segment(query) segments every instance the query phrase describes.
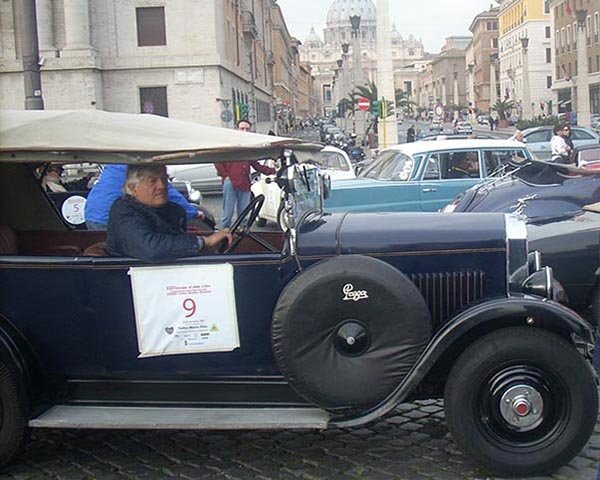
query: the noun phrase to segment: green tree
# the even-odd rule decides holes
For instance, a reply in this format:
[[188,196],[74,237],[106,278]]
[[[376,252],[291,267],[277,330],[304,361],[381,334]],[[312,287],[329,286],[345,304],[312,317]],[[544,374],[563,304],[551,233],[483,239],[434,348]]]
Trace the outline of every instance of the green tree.
[[396,89],[395,93],[395,97],[396,107],[398,111],[402,111],[412,116],[414,115],[414,111],[417,106],[416,102],[412,101],[408,93],[400,89]]
[[507,113],[513,109],[515,105],[514,101],[510,100],[506,100],[498,99],[495,104],[491,106],[491,110],[497,111],[499,120],[507,120]]

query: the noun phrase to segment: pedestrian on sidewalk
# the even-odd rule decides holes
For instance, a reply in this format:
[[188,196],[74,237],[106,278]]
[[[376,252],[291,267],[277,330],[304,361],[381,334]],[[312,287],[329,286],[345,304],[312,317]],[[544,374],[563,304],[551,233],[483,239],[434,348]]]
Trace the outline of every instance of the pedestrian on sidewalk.
[[411,143],[415,141],[415,125],[413,124],[408,128],[406,137],[407,139],[407,143]]
[[[229,228],[233,222],[234,212],[239,216],[244,209],[249,205],[251,198],[251,193],[250,189],[251,185],[250,170],[251,165],[256,170],[266,175],[271,175],[276,173],[275,169],[261,164],[257,161],[252,162],[228,162],[215,164],[218,175],[222,178],[223,192],[223,217],[220,224],[221,229]],[[252,126],[250,121],[246,120],[239,120],[237,127],[238,130],[249,132]]]

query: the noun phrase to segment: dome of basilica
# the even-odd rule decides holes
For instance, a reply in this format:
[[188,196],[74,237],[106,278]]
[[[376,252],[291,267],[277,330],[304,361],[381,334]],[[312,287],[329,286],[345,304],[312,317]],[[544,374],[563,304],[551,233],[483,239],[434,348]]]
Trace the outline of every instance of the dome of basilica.
[[331,27],[338,25],[345,25],[350,23],[349,18],[354,15],[360,15],[362,24],[376,23],[376,8],[372,0],[334,0],[328,11],[327,20],[327,25]]

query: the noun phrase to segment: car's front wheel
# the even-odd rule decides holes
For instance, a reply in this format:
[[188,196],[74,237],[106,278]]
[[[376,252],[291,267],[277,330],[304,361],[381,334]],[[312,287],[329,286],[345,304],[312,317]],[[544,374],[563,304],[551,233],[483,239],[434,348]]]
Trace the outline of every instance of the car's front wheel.
[[14,456],[18,453],[25,439],[27,427],[27,421],[24,409],[24,405],[20,397],[16,381],[14,376],[5,365],[0,364],[0,468],[10,462]]
[[516,476],[548,473],[565,464],[581,450],[593,432],[598,410],[598,396],[593,371],[588,363],[571,344],[553,333],[531,328],[509,328],[494,332],[478,340],[461,355],[453,367],[447,381],[445,393],[445,404],[448,427],[457,443],[476,460],[498,474]]

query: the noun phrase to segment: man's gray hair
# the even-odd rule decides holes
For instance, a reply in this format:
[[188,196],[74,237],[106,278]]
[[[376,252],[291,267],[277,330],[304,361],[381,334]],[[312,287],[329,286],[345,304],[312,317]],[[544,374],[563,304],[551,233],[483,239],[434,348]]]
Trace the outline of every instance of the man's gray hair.
[[132,196],[132,187],[136,186],[145,179],[148,175],[153,174],[161,175],[166,173],[166,168],[164,165],[146,164],[142,164],[140,165],[128,165],[127,169],[126,180],[123,189],[124,193]]

